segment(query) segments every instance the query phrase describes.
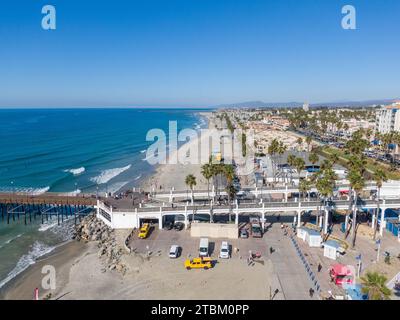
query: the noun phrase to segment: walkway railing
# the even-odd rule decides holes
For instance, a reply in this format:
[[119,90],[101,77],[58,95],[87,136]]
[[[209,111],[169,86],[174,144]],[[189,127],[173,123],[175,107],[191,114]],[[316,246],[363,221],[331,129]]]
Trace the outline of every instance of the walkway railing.
[[301,250],[294,236],[292,234],[291,239],[291,241],[295,248],[296,252],[300,259],[310,280],[315,291],[315,292],[319,294],[321,292],[321,288],[319,283],[307,260]]

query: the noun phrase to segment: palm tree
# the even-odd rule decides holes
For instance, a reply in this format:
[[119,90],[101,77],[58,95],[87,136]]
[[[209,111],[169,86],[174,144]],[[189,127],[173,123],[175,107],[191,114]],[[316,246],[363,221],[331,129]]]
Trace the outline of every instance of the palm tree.
[[190,189],[191,191],[191,201],[193,202],[194,199],[193,194],[193,187],[197,184],[195,175],[190,174],[186,176],[185,183]]
[[307,136],[305,140],[307,145],[307,149],[309,153],[310,151],[310,146],[312,142],[312,138],[309,136]]
[[298,172],[298,178],[300,182],[300,177],[301,169],[302,171],[305,167],[305,162],[302,158],[298,157],[297,157],[294,164],[296,168],[297,174]]
[[377,272],[367,272],[366,276],[361,278],[363,286],[362,289],[362,293],[368,294],[368,300],[389,300],[392,293],[390,289],[386,285],[387,278],[383,275],[382,275]]
[[332,164],[336,164],[339,160],[340,159],[338,154],[336,153],[338,152],[334,152],[329,155],[329,160]]
[[313,152],[311,153],[310,153],[308,161],[309,160],[313,165],[313,166],[319,161],[319,157],[317,153]]
[[226,189],[228,196],[228,202],[230,207],[229,218],[229,223],[231,220],[231,213],[232,209],[231,200],[234,196],[236,193],[234,192],[235,188],[233,186],[233,180],[235,176],[235,171],[233,166],[226,164],[228,165],[224,165],[222,169],[227,183]]
[[[388,179],[385,171],[381,169],[377,169],[374,173],[372,178],[375,182],[377,186],[377,207],[375,215],[374,224],[373,228],[374,232],[373,238],[374,240],[376,239],[377,225],[378,215],[380,211],[379,203],[380,197],[380,191],[383,184],[383,182],[387,181]],[[382,220],[381,223],[383,223]]]
[[210,180],[213,176],[212,168],[212,164],[211,163],[207,163],[203,165],[202,165],[201,169],[201,173],[206,180],[207,180],[207,186],[208,200],[210,200],[210,187],[209,189],[210,184]]
[[[316,187],[320,196],[322,197],[323,202],[323,206],[326,207],[326,203],[329,198],[333,195],[333,193],[338,177],[337,175],[330,166],[325,166],[321,171],[316,174]],[[326,226],[328,222],[329,221],[325,221]],[[318,215],[319,217],[319,213],[318,211]]]
[[363,176],[362,171],[357,168],[352,168],[349,173],[348,175],[348,179],[350,183],[351,189],[353,191],[354,197],[352,224],[352,231],[351,229],[352,237],[352,248],[356,247],[355,246],[356,237],[357,215],[357,202],[360,191],[361,192],[365,185],[365,180]]
[[[360,129],[353,133],[351,139],[347,141],[346,146],[346,151],[351,154],[348,164],[350,171],[349,169],[348,179],[350,183],[351,194],[353,198],[351,203],[349,204],[353,206],[352,237],[352,247],[355,247],[356,233],[357,207],[358,194],[361,192],[365,185],[364,174],[365,172],[366,160],[363,152],[369,143],[364,137],[364,130]],[[346,217],[346,227],[347,229],[348,214]]]
[[311,181],[308,179],[304,179],[300,181],[299,188],[300,193],[302,193],[303,197],[303,199],[305,199],[305,195],[303,194],[308,194],[308,193],[311,189]]
[[[222,164],[216,163],[211,163],[210,166],[210,172],[212,176],[213,180],[213,185],[215,186],[215,190],[214,194],[215,198],[218,194],[219,192],[219,179],[221,172],[221,168]],[[214,200],[215,202],[215,199]]]
[[272,161],[275,155],[277,154],[279,146],[279,143],[277,139],[273,139],[268,147],[268,151],[267,151],[271,158],[271,161],[274,162],[273,164],[273,168],[274,182],[276,178],[276,165],[275,161]]
[[303,139],[300,137],[299,137],[296,142],[298,145],[299,150],[298,148],[299,151],[300,149],[300,148],[303,143]]

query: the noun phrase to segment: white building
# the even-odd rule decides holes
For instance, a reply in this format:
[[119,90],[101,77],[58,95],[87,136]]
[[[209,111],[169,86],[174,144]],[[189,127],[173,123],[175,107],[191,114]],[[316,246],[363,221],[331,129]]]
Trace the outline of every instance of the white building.
[[310,111],[309,110],[309,104],[308,103],[304,103],[303,106],[303,110],[306,112]]
[[376,124],[376,130],[380,133],[384,133],[382,134],[388,133],[394,131],[400,131],[400,101],[398,101],[377,111]]

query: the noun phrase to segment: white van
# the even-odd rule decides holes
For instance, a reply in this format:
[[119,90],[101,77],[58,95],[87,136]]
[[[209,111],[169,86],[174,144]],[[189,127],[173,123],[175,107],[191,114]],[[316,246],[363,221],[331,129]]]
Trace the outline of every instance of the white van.
[[200,257],[204,257],[209,255],[209,243],[208,238],[201,238],[200,240],[199,251],[199,255]]
[[224,259],[228,259],[230,258],[229,245],[227,241],[223,241],[221,245],[219,256],[220,258]]

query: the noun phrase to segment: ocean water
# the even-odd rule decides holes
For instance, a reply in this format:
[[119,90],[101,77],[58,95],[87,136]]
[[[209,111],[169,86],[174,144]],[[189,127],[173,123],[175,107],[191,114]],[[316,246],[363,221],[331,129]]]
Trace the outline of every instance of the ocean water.
[[[156,169],[146,161],[146,148],[155,142],[146,140],[146,135],[149,130],[156,128],[162,129],[168,135],[169,121],[177,121],[178,131],[184,128],[192,128],[199,129],[206,126],[206,120],[198,115],[199,110],[190,109],[42,109],[4,110],[0,109],[0,192],[28,192],[32,194],[39,194],[46,191],[52,192],[81,193],[112,192],[137,186]],[[15,221],[8,225],[0,220],[0,289],[10,280],[38,259],[69,239],[73,220],[58,226],[56,220],[43,223],[39,220],[27,226],[20,222]]]

